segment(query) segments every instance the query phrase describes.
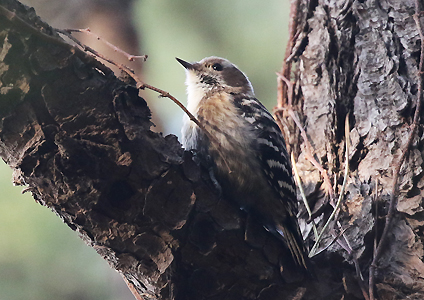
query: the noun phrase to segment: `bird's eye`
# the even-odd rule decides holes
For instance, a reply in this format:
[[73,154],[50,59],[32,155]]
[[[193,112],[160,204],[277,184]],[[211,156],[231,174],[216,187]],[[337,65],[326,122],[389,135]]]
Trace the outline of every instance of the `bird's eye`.
[[221,64],[217,63],[216,63],[212,65],[212,68],[217,71],[221,71],[223,70],[223,66]]

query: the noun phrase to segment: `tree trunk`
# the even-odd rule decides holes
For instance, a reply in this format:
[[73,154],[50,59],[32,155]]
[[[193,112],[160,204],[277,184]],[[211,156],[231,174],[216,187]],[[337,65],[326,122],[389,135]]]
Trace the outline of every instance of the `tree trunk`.
[[[333,192],[338,196],[343,184],[345,163],[345,118],[348,118],[351,145],[349,153],[349,173],[339,218],[339,231],[345,230],[346,240],[342,237],[322,254],[315,258],[316,264],[330,268],[333,275],[338,274],[343,277],[345,291],[359,297],[361,293],[349,283],[360,274],[355,271],[353,257],[357,258],[357,262],[366,284],[369,280],[369,269],[373,259],[374,243],[379,243],[389,210],[389,201],[392,196],[395,209],[387,237],[381,246],[380,258],[376,260],[376,272],[371,269],[376,285],[374,293],[378,299],[424,299],[423,228],[423,148],[421,128],[412,133],[414,114],[421,94],[422,80],[419,67],[421,51],[420,29],[414,19],[414,13],[419,20],[422,1],[334,1],[293,1],[291,50],[285,76],[289,76],[292,69],[293,90],[292,103],[314,149],[316,158],[328,173]],[[331,194],[319,172],[308,160],[311,153],[290,117],[283,126],[293,151],[297,154],[298,166],[308,200],[318,221],[321,216],[328,217]],[[400,170],[398,181],[394,176],[405,148],[406,158]],[[329,244],[335,235],[328,234],[322,244]],[[281,100],[280,107],[287,108],[290,104]],[[406,147],[410,134],[413,138],[410,146]],[[280,116],[288,116],[287,112],[279,112]]]
[[[14,183],[28,186],[37,202],[51,209],[126,278],[143,299],[357,299],[363,298],[352,259],[355,255],[366,282],[373,253],[374,237],[381,234],[391,192],[393,169],[407,140],[421,85],[418,70],[420,39],[413,17],[414,3],[360,1],[300,3],[293,13],[293,52],[294,90],[292,102],[315,149],[316,158],[328,172],[335,194],[340,192],[344,176],[344,121],[349,112],[351,148],[349,155],[350,170],[342,208],[338,218],[345,235],[314,259],[316,279],[297,280],[287,264],[287,252],[280,242],[231,202],[217,196],[207,172],[197,165],[172,135],[164,137],[151,131],[150,110],[130,80],[116,78],[111,71],[81,51],[63,42],[54,30],[38,18],[33,11],[12,0],[0,0],[0,32],[2,47],[0,54],[0,155],[14,170]],[[422,298],[424,271],[422,260],[422,187],[421,130],[419,130],[400,173],[397,212],[375,276],[378,299]],[[313,205],[316,220],[328,218],[331,208],[318,170],[306,161],[307,153],[304,143],[291,119],[282,122],[290,147],[297,155],[298,165],[308,198]],[[338,226],[325,236],[323,244],[330,241]],[[342,247],[345,237],[349,243],[350,254]],[[310,232],[308,242],[314,240]]]

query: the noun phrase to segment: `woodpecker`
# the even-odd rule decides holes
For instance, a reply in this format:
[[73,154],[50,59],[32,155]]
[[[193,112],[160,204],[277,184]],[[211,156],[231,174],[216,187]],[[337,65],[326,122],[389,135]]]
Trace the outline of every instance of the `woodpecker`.
[[246,75],[228,60],[213,56],[205,58],[198,62],[192,63],[176,58],[179,63],[186,69],[186,80],[188,99],[187,109],[193,114],[202,125],[203,129],[199,127],[185,115],[182,131],[183,146],[187,150],[194,150],[202,158],[209,157],[212,161],[213,173],[222,189],[223,197],[236,201],[241,209],[256,215],[266,229],[276,235],[285,242],[291,253],[296,264],[307,270],[308,258],[296,217],[297,213],[297,200],[290,162],[282,134],[272,115],[255,96],[253,88]]

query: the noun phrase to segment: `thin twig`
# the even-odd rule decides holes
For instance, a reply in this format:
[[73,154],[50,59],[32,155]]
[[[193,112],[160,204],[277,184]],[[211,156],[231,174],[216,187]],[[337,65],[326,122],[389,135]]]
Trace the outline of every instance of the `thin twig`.
[[[374,220],[375,218],[375,223],[373,245],[373,258],[372,262],[376,259],[376,252],[378,245],[378,193],[378,177],[376,180],[376,185],[374,197],[375,209],[375,215]],[[372,269],[372,264],[371,262],[371,265],[369,269],[368,291],[368,292],[370,296],[370,299],[374,300],[374,280],[375,269]]]
[[[66,36],[76,43],[83,50],[117,67],[126,73],[133,78],[136,83],[136,87],[139,89],[143,89],[147,88],[160,94],[160,96],[164,98],[168,98],[176,104],[186,113],[190,120],[196,124],[206,135],[209,139],[213,141],[220,146],[220,142],[208,131],[206,129],[202,123],[200,123],[194,115],[177,99],[168,92],[143,82],[131,69],[126,66],[106,57],[94,49],[84,44],[74,37],[73,37],[71,33],[66,30],[54,29],[58,32]],[[229,173],[233,172],[232,171],[220,149],[218,146],[217,152],[219,153],[227,167]]]
[[352,259],[354,263],[356,273],[357,277],[358,284],[360,288],[362,293],[365,300],[370,300],[370,296],[368,295],[367,288],[365,284],[364,279],[361,272],[359,265],[359,263],[356,257],[353,257]]
[[388,239],[388,235],[394,218],[397,203],[398,181],[401,168],[412,144],[413,138],[414,140],[416,130],[419,125],[421,109],[423,83],[424,61],[424,33],[422,29],[420,19],[421,9],[419,0],[415,0],[415,13],[413,17],[415,21],[421,42],[420,59],[418,70],[419,79],[418,82],[418,90],[417,101],[413,121],[410,126],[410,130],[407,142],[403,145],[398,162],[394,166],[390,198],[389,207],[385,222],[385,225],[372,262],[369,269],[369,287],[370,299],[374,300],[374,279],[378,261],[380,258],[385,248],[385,245]]
[[345,228],[336,235],[333,238],[329,244],[322,248],[317,250],[317,252],[312,255],[311,256],[312,250],[310,252],[309,257],[317,256],[318,255],[329,248],[331,246],[336,242],[337,242],[339,238],[341,238],[344,234],[349,228]]
[[140,55],[142,56],[134,55],[130,54],[118,47],[104,39],[98,35],[92,32],[89,28],[84,28],[86,29],[63,29],[63,31],[65,31],[69,33],[70,34],[74,32],[80,33],[84,33],[92,36],[96,39],[102,42],[115,51],[125,56],[126,56],[129,61],[133,61],[137,59],[143,59],[141,60],[146,61],[149,55]]
[[183,104],[169,93],[165,91],[145,83],[134,73],[131,69],[124,65],[116,62],[108,58],[100,53],[94,49],[80,42],[79,40],[72,36],[72,34],[66,30],[55,29],[56,31],[66,36],[76,43],[84,51],[88,52],[101,59],[117,67],[129,75],[136,82],[136,86],[138,89],[142,89],[146,88],[154,91],[160,94],[161,97],[168,98],[178,105],[189,117],[191,121],[192,121],[203,130],[206,131],[202,124],[195,118],[195,116],[188,111]]
[[312,218],[312,213],[304,191],[300,177],[297,168],[293,152],[291,152],[291,161],[294,172],[294,177],[297,184],[299,188],[300,194],[309,216],[309,219],[311,219],[314,234],[316,241],[318,238],[318,233],[315,222]]
[[[343,184],[339,194],[338,200],[334,208],[332,213],[325,224],[321,231],[318,238],[312,248],[310,252],[310,257],[314,256],[316,250],[322,237],[330,223],[336,215],[338,211],[344,196],[344,192],[347,182],[349,171],[349,155],[350,145],[349,141],[350,139],[349,132],[350,134],[349,124],[349,120],[348,122],[349,115],[346,115],[345,124],[345,143],[346,147],[345,154],[345,168]],[[348,249],[351,249],[350,244]],[[345,238],[346,242],[348,243],[347,239]]]
[[[317,169],[320,170],[321,175],[324,179],[324,186],[326,186],[329,194],[332,199],[334,198],[334,191],[327,173],[325,169],[315,160],[314,155],[314,150],[312,146],[309,142],[309,140],[305,130],[294,112],[291,107],[286,108],[282,108],[279,110],[284,110],[288,111],[290,116],[291,116],[297,126],[298,126],[302,136],[306,144],[306,156]],[[349,255],[352,255],[353,251],[346,237],[343,235],[343,239],[338,239],[337,241],[339,245],[349,253]],[[281,77],[282,81],[285,82],[290,91],[293,84],[286,78],[280,74],[277,75]],[[330,200],[330,204],[335,208],[337,204]],[[341,224],[338,222],[336,223],[341,231]],[[288,97],[293,97],[289,92]],[[346,119],[347,128],[348,126],[348,119]],[[333,231],[332,234],[334,236],[337,234]],[[337,209],[336,212],[337,215]]]
[[378,176],[375,181],[375,185],[374,202],[373,200],[375,207],[375,215],[374,219],[376,220],[374,227],[375,227],[375,232],[373,244],[373,260],[375,257],[375,255],[378,244],[378,230],[379,232],[378,223],[378,184],[379,186]]
[[58,35],[54,35],[54,30],[52,34],[46,33],[30,24],[20,17],[15,13],[0,5],[0,15],[4,16],[8,20],[18,26],[23,30],[40,39],[51,44],[57,45],[66,49],[78,56],[83,62],[93,64],[96,68],[100,70],[107,75],[112,73],[112,71],[104,65],[102,64],[90,55],[78,48],[68,43],[62,39]]

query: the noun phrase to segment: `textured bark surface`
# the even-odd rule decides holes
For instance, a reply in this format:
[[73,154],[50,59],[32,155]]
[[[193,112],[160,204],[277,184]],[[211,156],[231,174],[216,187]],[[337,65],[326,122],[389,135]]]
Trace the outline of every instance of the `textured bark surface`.
[[[339,219],[354,250],[366,282],[368,281],[368,270],[372,260],[373,240],[381,235],[391,192],[394,165],[399,159],[401,148],[407,141],[416,105],[419,76],[418,68],[421,41],[413,16],[415,12],[414,1],[383,1],[301,1],[297,16],[297,45],[295,58],[297,62],[294,103],[297,107],[318,159],[328,171],[336,192],[340,191],[343,179],[344,161],[344,119],[349,112],[351,147],[349,165],[351,169],[341,214]],[[400,172],[397,211],[389,236],[376,273],[377,295],[379,299],[424,299],[423,228],[423,153],[422,130],[419,129]],[[304,143],[295,141],[294,149],[299,149],[298,159],[301,176],[311,203],[316,203],[314,211],[328,213],[328,206],[321,204],[327,200],[321,191],[319,172],[306,159]],[[327,256],[334,268],[341,267],[345,280],[355,277],[351,258],[336,242],[323,256]],[[344,257],[350,266],[333,263]],[[346,285],[347,291],[358,296],[358,292]],[[293,126],[287,126],[287,130],[292,130]]]
[[[113,73],[81,52],[50,36],[56,36],[51,28],[37,18],[34,12],[12,0],[0,0],[0,9],[7,8],[38,30],[32,30],[17,18],[7,18],[4,9],[0,18],[0,155],[15,171],[15,183],[28,186],[37,202],[50,208],[135,286],[144,299],[362,299],[350,256],[336,244],[313,259],[318,279],[298,281],[287,260],[288,253],[281,243],[232,203],[217,197],[207,175],[183,150],[174,135],[165,137],[151,131],[150,111],[134,87],[114,77]],[[316,150],[316,155],[336,183],[335,192],[339,192],[343,177],[344,118],[350,112],[352,149],[349,162],[351,169],[344,203],[339,219],[367,280],[375,232],[381,233],[391,186],[392,168],[406,139],[416,102],[420,40],[413,18],[413,1],[313,1],[302,2],[296,15],[298,36],[296,53],[297,67],[294,102]],[[376,275],[378,299],[422,299],[424,274],[422,237],[423,227],[422,131],[420,129],[402,169],[396,219]],[[299,167],[309,200],[315,207],[316,220],[329,213],[318,172],[305,159],[305,146],[295,133],[287,139],[298,154]],[[287,121],[287,133],[295,128]]]

